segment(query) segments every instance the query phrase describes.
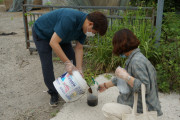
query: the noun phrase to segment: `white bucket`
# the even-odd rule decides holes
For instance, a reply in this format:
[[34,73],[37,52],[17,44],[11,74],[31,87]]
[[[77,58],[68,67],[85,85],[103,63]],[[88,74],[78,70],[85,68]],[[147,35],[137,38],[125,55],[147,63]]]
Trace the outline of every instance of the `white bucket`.
[[67,74],[67,72],[62,75],[56,79],[53,83],[56,89],[60,95],[66,102],[70,102],[76,100],[80,97],[81,97],[82,94],[85,93],[87,86],[87,85],[86,81],[82,78],[81,74],[77,71],[73,71],[71,76],[68,72]]

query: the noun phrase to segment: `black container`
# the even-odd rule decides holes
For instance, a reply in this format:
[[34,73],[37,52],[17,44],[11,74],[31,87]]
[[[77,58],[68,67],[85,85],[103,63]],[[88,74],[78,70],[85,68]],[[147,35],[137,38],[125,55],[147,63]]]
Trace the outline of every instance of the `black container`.
[[94,106],[98,105],[98,97],[97,93],[93,93],[91,88],[88,89],[87,100],[87,104],[90,106]]
[[98,98],[97,98],[93,100],[87,100],[87,104],[90,106],[96,106],[98,103]]

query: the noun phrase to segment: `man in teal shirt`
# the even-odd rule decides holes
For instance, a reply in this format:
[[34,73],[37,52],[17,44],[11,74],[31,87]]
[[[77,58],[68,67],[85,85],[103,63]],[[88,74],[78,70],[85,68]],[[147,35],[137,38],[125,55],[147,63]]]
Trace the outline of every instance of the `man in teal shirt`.
[[[34,24],[32,32],[33,33],[33,37],[36,47],[40,57],[41,62],[44,81],[49,90],[48,89],[48,93],[51,95],[50,104],[52,106],[56,106],[58,102],[58,94],[56,90],[53,85],[53,81],[55,80],[53,68],[52,57],[52,48],[54,51],[61,60],[65,63],[67,72],[71,74],[72,74],[72,70],[76,69],[83,75],[82,71],[83,51],[83,45],[87,36],[91,36],[92,37],[97,33],[98,33],[102,36],[106,33],[108,24],[106,16],[100,12],[93,12],[89,14],[83,13],[83,12],[72,9],[66,8],[62,8],[64,9],[58,9],[51,12],[45,14],[38,18]],[[71,41],[74,41],[72,40],[76,40],[76,44],[75,49],[72,48]]]

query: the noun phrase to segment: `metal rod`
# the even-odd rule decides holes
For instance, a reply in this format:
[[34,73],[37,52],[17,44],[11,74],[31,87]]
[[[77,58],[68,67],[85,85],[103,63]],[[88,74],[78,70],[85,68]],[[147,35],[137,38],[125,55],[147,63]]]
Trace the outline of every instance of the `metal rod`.
[[36,17],[35,19],[35,15],[33,15],[33,20],[35,23]]
[[[30,15],[30,22],[33,22],[32,17],[32,15]],[[32,29],[32,24],[31,27]]]
[[26,6],[23,6],[23,12],[24,26],[25,33],[26,45],[27,50],[30,46],[30,43],[26,41],[30,40],[29,39],[29,37],[28,24],[27,15],[25,15],[26,13]]
[[56,8],[68,8],[83,9],[110,9],[125,10],[141,10],[139,9],[143,10],[148,9],[153,9],[153,7],[137,7],[123,6],[58,6],[44,5],[37,5],[27,4],[22,5],[25,6],[30,7],[34,7],[49,8],[51,7]]
[[162,20],[163,12],[164,0],[158,0],[157,11],[156,24],[156,34],[155,32],[156,41],[157,45],[159,43],[161,34]]

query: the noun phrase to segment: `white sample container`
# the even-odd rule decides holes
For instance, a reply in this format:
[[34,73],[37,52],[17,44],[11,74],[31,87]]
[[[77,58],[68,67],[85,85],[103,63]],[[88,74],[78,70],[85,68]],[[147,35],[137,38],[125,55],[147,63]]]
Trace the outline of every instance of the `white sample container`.
[[71,102],[76,100],[80,97],[86,92],[87,88],[87,84],[86,82],[78,71],[73,71],[71,76],[68,72],[67,74],[67,72],[62,75],[56,79],[53,83],[57,91],[63,99],[67,102]]

